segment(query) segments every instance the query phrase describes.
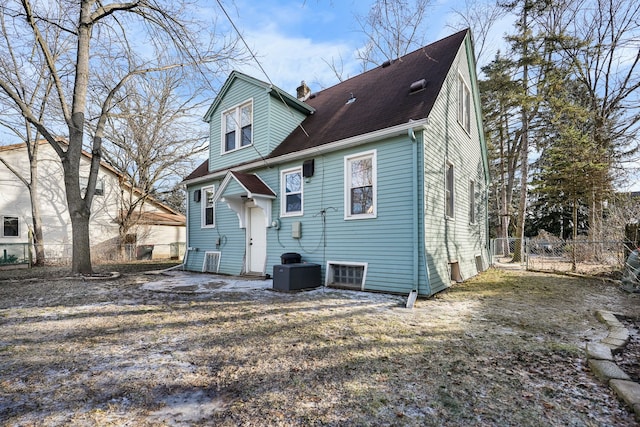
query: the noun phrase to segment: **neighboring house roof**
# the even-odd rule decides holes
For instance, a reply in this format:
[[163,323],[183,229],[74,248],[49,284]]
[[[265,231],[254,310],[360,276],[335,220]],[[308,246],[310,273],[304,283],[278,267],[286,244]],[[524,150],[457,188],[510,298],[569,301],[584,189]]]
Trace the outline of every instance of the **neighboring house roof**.
[[[388,61],[380,66],[311,95],[305,102],[313,112],[265,158],[270,159],[404,124],[414,120],[424,119],[428,117],[461,45],[468,33],[467,29],[428,45],[393,61]],[[213,172],[208,169],[209,161],[207,159],[182,181],[189,181],[204,177]],[[263,86],[274,87],[255,79],[251,79]],[[217,104],[213,105],[205,118],[209,116]],[[237,72],[236,77],[249,78]],[[219,98],[214,102],[220,103]]]
[[133,218],[137,224],[142,225],[156,225],[179,226],[186,226],[186,217],[181,214],[172,214],[160,212],[136,212],[132,214]]

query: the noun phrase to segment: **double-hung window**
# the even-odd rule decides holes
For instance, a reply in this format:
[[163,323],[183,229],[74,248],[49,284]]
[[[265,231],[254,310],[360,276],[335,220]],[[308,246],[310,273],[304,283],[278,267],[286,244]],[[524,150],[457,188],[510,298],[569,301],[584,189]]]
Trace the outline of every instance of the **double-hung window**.
[[450,218],[454,218],[455,206],[454,201],[454,168],[453,164],[446,162],[445,183],[445,213],[446,217]]
[[222,116],[223,152],[229,152],[252,144],[252,122],[253,118],[252,111],[252,101],[242,104],[224,112]]
[[303,185],[302,168],[292,169],[281,171],[281,193],[282,195],[281,216],[294,216],[303,214]]
[[458,77],[458,121],[468,134],[472,133],[471,132],[471,94],[469,89],[466,83],[460,74]]
[[206,187],[201,190],[202,192],[202,228],[215,227],[215,216],[214,187]]
[[472,225],[476,223],[476,186],[474,180],[470,180],[469,183],[469,221]]
[[8,216],[2,216],[2,237],[19,237],[19,221],[18,217]]
[[376,150],[350,156],[346,156],[344,165],[345,173],[345,219],[375,218],[377,215],[377,181]]

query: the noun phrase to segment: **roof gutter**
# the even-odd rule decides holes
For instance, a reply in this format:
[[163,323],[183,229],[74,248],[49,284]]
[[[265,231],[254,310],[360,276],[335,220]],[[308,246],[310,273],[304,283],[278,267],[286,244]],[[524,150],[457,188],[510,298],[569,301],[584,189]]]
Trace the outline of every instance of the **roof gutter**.
[[365,134],[352,137],[303,150],[294,152],[271,158],[262,159],[235,167],[231,167],[213,172],[204,176],[181,182],[185,185],[192,185],[213,179],[217,179],[225,176],[229,169],[240,172],[266,166],[269,167],[283,163],[308,157],[312,155],[318,155],[345,148],[357,146],[385,139],[391,137],[402,135],[407,135],[408,130],[419,130],[424,128],[429,123],[428,118],[413,120],[402,124]]

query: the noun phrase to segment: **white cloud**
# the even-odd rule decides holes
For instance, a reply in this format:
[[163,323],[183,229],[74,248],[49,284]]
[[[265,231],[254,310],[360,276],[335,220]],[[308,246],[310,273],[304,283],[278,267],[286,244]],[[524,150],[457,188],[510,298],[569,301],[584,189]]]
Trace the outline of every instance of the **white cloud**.
[[359,36],[351,29],[353,20],[350,9],[356,6],[347,0],[338,3],[297,0],[263,0],[259,2],[248,0],[236,0],[233,7],[224,6],[262,67],[266,71],[268,78],[253,59],[247,64],[235,66],[238,70],[264,81],[271,80],[273,84],[293,95],[303,79],[314,92],[338,83],[338,78],[327,63],[335,62],[342,65],[342,74],[344,78],[360,73],[359,63],[354,59]]
[[[314,91],[336,84],[338,80],[335,74],[327,63],[333,59],[339,63],[341,57],[344,62],[344,76],[357,74],[358,64],[354,58],[355,48],[346,42],[336,41],[315,42],[309,38],[288,36],[280,31],[273,23],[268,26],[247,32],[244,37],[274,85],[288,92],[294,94],[297,87],[303,79]],[[239,70],[261,80],[268,81],[266,76],[253,60],[250,64],[241,66]]]

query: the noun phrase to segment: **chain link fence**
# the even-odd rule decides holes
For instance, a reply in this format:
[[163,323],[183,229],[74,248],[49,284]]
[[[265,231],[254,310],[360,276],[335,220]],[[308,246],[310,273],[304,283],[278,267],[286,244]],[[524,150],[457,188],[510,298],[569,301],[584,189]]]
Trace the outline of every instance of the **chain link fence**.
[[513,267],[518,267],[526,265],[526,250],[524,253],[524,258],[518,261],[514,261],[514,255],[521,245],[521,240],[514,238],[497,238],[490,241],[490,247],[491,265],[496,266],[504,266],[509,265]]
[[491,251],[492,265],[499,267],[520,267],[529,270],[556,272],[570,272],[583,274],[616,277],[621,276],[625,266],[625,262],[629,254],[634,248],[621,241],[602,241],[547,239],[525,239],[523,243],[523,258],[518,262],[514,262],[514,255],[520,245],[519,239],[492,239],[491,244]]
[[[156,260],[182,260],[185,252],[186,246],[184,242],[177,242],[169,244],[101,244],[91,247],[91,253],[92,263],[97,265],[118,262],[126,262]],[[50,265],[70,265],[72,256],[72,244],[60,244],[58,245],[45,245],[45,264]]]
[[31,261],[30,258],[29,243],[4,243],[0,245],[0,268],[7,268],[20,265],[29,265]]
[[[128,262],[158,260],[183,260],[186,247],[184,241],[168,244],[99,244],[91,247],[92,264],[97,265],[119,262]],[[14,268],[20,266],[28,266],[36,259],[30,254],[34,253],[29,243],[6,243],[0,245],[0,268]],[[72,257],[72,244],[45,244],[45,265],[58,266],[66,266],[71,265]]]

